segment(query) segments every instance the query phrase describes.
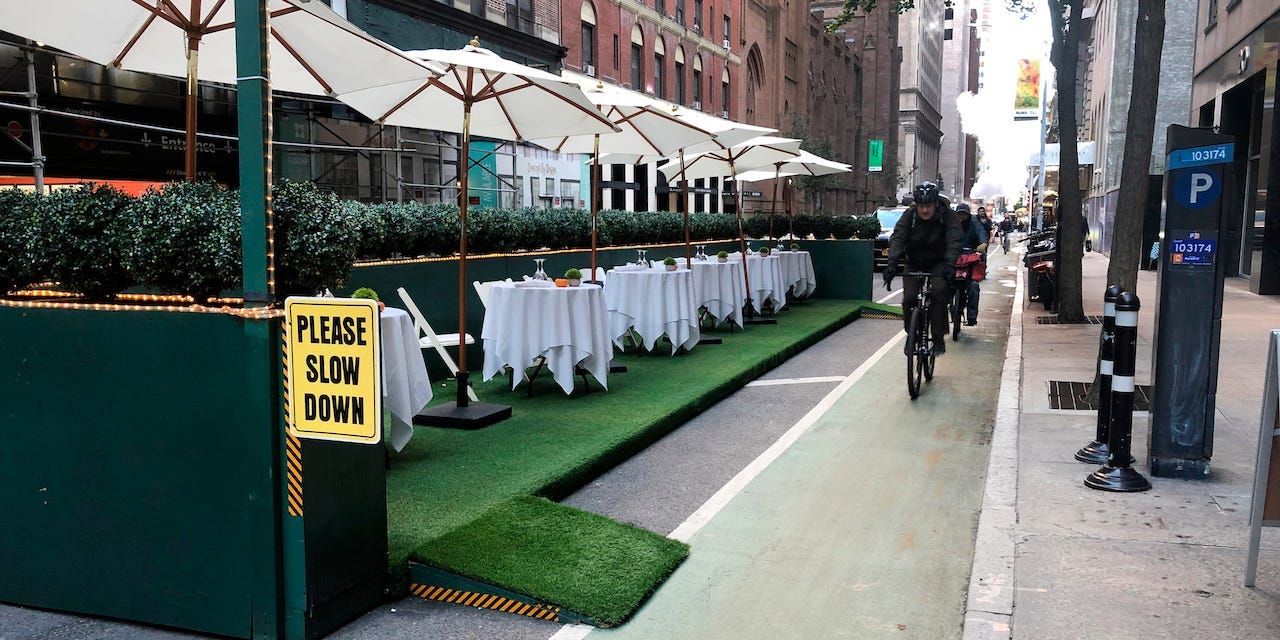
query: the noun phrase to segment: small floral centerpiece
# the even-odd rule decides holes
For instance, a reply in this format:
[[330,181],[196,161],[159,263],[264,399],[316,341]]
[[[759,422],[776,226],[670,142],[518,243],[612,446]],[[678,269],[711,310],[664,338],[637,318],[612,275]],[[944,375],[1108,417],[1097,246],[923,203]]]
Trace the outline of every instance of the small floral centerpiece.
[[580,285],[581,283],[582,274],[580,270],[572,267],[565,272],[564,276],[568,281],[568,286],[572,286],[575,287]]
[[677,264],[675,258],[671,257],[666,257],[663,261],[664,266],[667,271],[675,271],[677,268]]
[[356,299],[367,299],[374,300],[378,305],[379,311],[385,310],[385,303],[381,302],[378,295],[375,290],[367,287],[362,287],[357,289],[352,293],[351,298]]
[[718,262],[722,263],[727,262],[728,258],[728,253],[725,251],[720,251],[717,255]]
[[767,246],[761,246],[759,250],[759,255],[763,257],[769,256],[771,252],[770,248]]
[[790,246],[791,251],[799,251],[801,246],[797,243],[792,242]]

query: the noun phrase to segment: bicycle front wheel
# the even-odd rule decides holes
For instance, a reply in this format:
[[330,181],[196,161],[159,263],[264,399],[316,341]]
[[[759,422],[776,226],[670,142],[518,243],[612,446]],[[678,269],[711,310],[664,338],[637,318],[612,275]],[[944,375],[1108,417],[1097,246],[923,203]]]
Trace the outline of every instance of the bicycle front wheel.
[[964,281],[956,281],[953,285],[956,289],[953,293],[951,308],[952,334],[953,340],[958,340],[961,330],[965,307],[967,306],[967,283]]
[[915,400],[919,395],[927,356],[922,354],[927,345],[927,341],[923,339],[927,332],[926,321],[921,309],[917,307],[912,313],[909,332],[907,338],[907,384],[910,397]]

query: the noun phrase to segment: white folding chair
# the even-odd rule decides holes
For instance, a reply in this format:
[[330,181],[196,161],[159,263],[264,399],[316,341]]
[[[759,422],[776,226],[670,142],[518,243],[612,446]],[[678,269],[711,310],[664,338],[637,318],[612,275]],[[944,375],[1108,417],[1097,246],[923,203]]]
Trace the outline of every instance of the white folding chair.
[[[404,288],[400,287],[397,291],[408,312],[409,312],[420,335],[419,342],[422,349],[433,348],[439,355],[455,378],[459,370],[457,364],[445,349],[445,347],[452,347],[465,348],[460,346],[465,340],[465,344],[475,344],[475,338],[469,334],[461,336],[457,333],[438,334],[432,328]],[[473,389],[468,387],[467,391],[469,398],[473,401],[479,401]]]

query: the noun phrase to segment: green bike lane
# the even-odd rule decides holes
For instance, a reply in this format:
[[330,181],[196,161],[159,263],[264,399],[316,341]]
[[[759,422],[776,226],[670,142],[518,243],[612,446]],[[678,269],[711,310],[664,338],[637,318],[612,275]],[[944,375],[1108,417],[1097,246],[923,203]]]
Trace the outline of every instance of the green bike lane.
[[[735,495],[714,497],[700,511],[719,509],[703,525],[695,515],[671,535],[689,540],[693,553],[632,620],[619,629],[592,631],[589,636],[613,639],[816,638],[960,638],[978,514],[981,502],[1011,304],[1013,271],[1000,268],[1012,259],[992,256],[993,276],[983,287],[981,326],[967,327],[959,342],[948,341],[948,353],[939,359],[935,377],[915,402],[907,396],[901,336],[884,346],[882,357],[867,363],[828,398],[826,411],[796,424],[802,433]],[[569,626],[554,636],[558,639],[588,635]]]

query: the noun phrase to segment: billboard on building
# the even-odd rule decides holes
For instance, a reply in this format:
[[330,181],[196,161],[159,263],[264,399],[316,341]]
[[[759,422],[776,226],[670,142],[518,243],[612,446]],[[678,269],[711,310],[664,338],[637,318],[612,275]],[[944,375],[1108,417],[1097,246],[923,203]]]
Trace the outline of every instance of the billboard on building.
[[1040,78],[1040,60],[1022,59],[1018,61],[1018,75],[1017,79],[1014,109],[1014,120],[1038,119],[1040,115],[1041,103]]

